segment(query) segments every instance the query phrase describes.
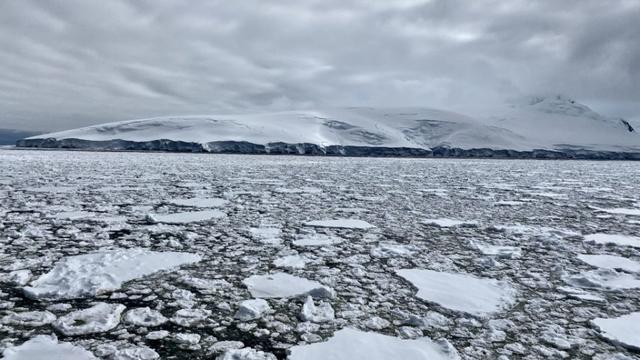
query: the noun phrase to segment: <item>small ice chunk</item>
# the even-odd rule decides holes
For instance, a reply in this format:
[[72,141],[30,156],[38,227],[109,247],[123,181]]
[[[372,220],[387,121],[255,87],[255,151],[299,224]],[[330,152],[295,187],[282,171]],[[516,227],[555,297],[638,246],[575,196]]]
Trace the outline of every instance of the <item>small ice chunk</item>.
[[57,339],[43,335],[39,335],[18,346],[10,347],[4,350],[3,355],[4,360],[51,360],[55,359],[74,360],[97,360],[97,358],[90,352],[78,346],[65,342],[58,342]]
[[318,227],[335,228],[354,229],[365,230],[370,229],[375,227],[375,226],[365,221],[356,219],[335,219],[331,220],[325,220],[309,221],[304,223],[305,226]]
[[303,295],[309,295],[322,298],[331,298],[335,296],[334,290],[318,282],[280,272],[276,273],[263,275],[253,275],[243,280],[243,283],[254,297],[259,298],[282,298],[293,297]]
[[162,325],[168,321],[168,319],[162,315],[159,311],[153,310],[148,307],[141,308],[137,308],[130,310],[125,314],[124,318],[124,322],[138,326],[151,327]]
[[257,227],[253,228],[250,228],[249,231],[253,239],[265,244],[277,245],[281,243],[282,239],[280,238],[281,234],[281,229],[278,227]]
[[623,257],[611,255],[596,255],[580,254],[576,257],[582,261],[592,266],[600,268],[610,269],[612,270],[619,269],[631,272],[640,272],[640,262],[634,261]]
[[123,283],[158,271],[171,269],[181,265],[199,261],[201,257],[196,254],[173,252],[155,252],[140,248],[128,249],[104,250],[93,253],[68,257],[61,260],[47,273],[42,275],[29,286],[24,288],[25,295],[35,299],[68,299],[94,296],[98,294],[119,289]]
[[171,322],[184,327],[190,327],[196,325],[205,321],[207,317],[211,315],[211,311],[206,309],[179,309],[174,315],[171,319]]
[[640,248],[640,237],[618,234],[614,234],[596,233],[583,236],[586,242],[594,242],[597,244],[607,244],[633,247]]
[[201,338],[202,337],[198,334],[190,333],[176,333],[173,338],[175,342],[179,344],[190,345],[195,345],[199,343]]
[[276,267],[287,268],[300,269],[304,268],[309,260],[305,256],[299,255],[288,255],[274,260],[273,263]]
[[152,214],[148,215],[149,220],[156,223],[177,224],[184,224],[189,223],[206,221],[221,218],[227,215],[225,213],[219,210],[202,210],[204,211],[186,212],[177,213],[169,214]]
[[587,291],[580,289],[569,287],[561,286],[556,289],[567,294],[569,297],[586,301],[597,302],[602,303],[607,302],[605,298],[595,294],[587,292]]
[[376,247],[371,250],[371,255],[374,257],[384,258],[409,256],[413,254],[416,250],[415,246],[399,244],[388,242],[382,242]]
[[395,271],[397,274],[412,283],[418,290],[417,296],[421,299],[437,303],[446,308],[471,314],[481,316],[499,311],[508,307],[515,302],[516,291],[509,283],[489,278],[480,278],[469,274],[441,272],[421,269],[404,269]]
[[594,326],[599,329],[603,337],[628,348],[640,350],[640,312],[635,312],[615,318],[597,318],[591,321]]
[[54,328],[67,336],[82,335],[96,333],[106,332],[117,327],[120,321],[120,316],[126,307],[121,304],[99,303],[89,308],[72,312],[59,318],[53,324]]
[[261,317],[265,313],[271,310],[271,309],[267,301],[263,299],[252,299],[248,300],[245,300],[240,303],[239,308],[234,317],[242,321],[249,321],[257,319]]
[[409,340],[403,339],[371,332],[365,332],[350,328],[346,328],[336,332],[328,341],[305,345],[297,345],[290,348],[289,360],[387,360],[391,359],[414,360],[460,360],[459,355],[453,346],[445,340],[434,341],[427,337]]
[[146,339],[151,340],[160,340],[165,338],[170,335],[169,331],[165,330],[159,330],[157,331],[153,331],[148,333],[145,337]]
[[445,218],[438,218],[436,219],[425,219],[421,221],[423,224],[430,225],[434,225],[440,227],[452,227],[463,226],[467,225],[468,226],[472,226],[477,225],[477,221],[469,221],[453,219]]
[[2,318],[2,323],[21,326],[36,327],[42,326],[51,323],[56,320],[56,316],[52,313],[48,311],[26,311],[28,312],[12,313],[7,315]]
[[301,320],[313,322],[317,323],[333,321],[335,317],[334,311],[330,304],[321,301],[319,305],[315,306],[312,296],[308,296],[302,308],[300,315]]

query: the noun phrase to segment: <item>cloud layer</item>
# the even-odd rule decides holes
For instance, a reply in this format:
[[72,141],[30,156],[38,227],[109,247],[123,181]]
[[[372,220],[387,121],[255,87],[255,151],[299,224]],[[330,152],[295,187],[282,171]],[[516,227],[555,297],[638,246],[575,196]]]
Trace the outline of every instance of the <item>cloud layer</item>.
[[608,114],[636,118],[640,117],[640,0],[384,0],[245,0],[241,1],[123,0],[4,0],[0,2],[0,128],[56,130],[116,120],[166,115],[216,113],[331,106],[428,106],[467,111],[511,97],[535,93],[565,93]]

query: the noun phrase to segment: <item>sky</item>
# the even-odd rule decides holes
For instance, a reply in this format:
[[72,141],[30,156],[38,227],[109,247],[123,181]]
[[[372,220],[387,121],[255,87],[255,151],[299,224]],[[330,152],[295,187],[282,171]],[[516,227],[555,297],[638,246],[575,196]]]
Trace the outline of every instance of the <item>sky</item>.
[[640,125],[640,0],[241,0],[1,0],[0,11],[0,127],[49,132],[106,122],[169,115],[215,114],[347,106],[423,106],[459,111],[473,116],[475,109],[501,104],[505,99],[538,94],[565,94],[609,116],[622,116]]

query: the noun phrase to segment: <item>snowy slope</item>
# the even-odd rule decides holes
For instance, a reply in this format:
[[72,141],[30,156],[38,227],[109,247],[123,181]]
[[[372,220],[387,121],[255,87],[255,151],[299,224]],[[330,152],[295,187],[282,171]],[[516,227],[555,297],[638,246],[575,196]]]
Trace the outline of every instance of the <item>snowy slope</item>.
[[471,117],[452,112],[425,108],[348,108],[307,111],[293,111],[255,114],[167,117],[116,122],[32,137],[27,139],[81,139],[91,141],[105,141],[120,140],[132,142],[146,142],[162,139],[201,144],[207,150],[208,144],[220,142],[243,142],[268,146],[272,143],[298,144],[305,143],[320,146],[347,146],[431,149],[438,147],[469,149],[487,148],[491,149],[526,150],[584,149],[603,151],[640,151],[640,136],[619,119],[606,118],[565,97],[533,98],[511,103],[488,116]]

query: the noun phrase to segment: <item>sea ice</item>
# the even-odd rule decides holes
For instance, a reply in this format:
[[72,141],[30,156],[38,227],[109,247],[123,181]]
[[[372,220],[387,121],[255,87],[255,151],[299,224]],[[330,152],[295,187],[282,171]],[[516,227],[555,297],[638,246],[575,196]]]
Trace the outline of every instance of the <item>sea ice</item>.
[[640,248],[640,237],[619,234],[615,234],[595,233],[595,234],[584,235],[584,240],[588,242],[594,242],[598,244],[607,244],[633,247]]
[[18,346],[10,347],[4,350],[3,355],[3,360],[94,360],[98,359],[90,352],[82,348],[66,342],[58,342],[57,339],[44,335],[39,335]]
[[45,325],[51,323],[56,320],[56,316],[52,313],[48,311],[28,311],[26,312],[10,313],[2,318],[2,323],[7,324],[32,327],[37,327]]
[[633,349],[640,350],[640,312],[635,312],[615,318],[597,318],[592,320],[591,323],[600,330],[602,336],[614,342]]
[[412,255],[417,249],[413,246],[409,245],[397,244],[389,242],[381,242],[376,248],[371,249],[371,255],[375,257],[383,258],[408,256]]
[[204,211],[186,212],[177,213],[169,214],[151,214],[147,217],[153,222],[159,223],[174,224],[184,224],[188,223],[206,221],[221,218],[227,215],[225,213],[219,210],[202,210]]
[[457,352],[450,343],[445,340],[434,341],[427,337],[409,340],[405,340],[372,332],[365,332],[350,328],[346,328],[336,332],[328,341],[305,345],[297,345],[290,348],[289,360],[387,360],[391,359],[414,360],[456,360],[460,358]]
[[323,322],[333,321],[335,317],[334,311],[330,304],[321,301],[318,306],[315,305],[312,297],[308,296],[302,308],[300,315],[301,320],[306,321],[314,322],[318,323]]
[[145,307],[141,308],[137,308],[130,310],[125,314],[124,319],[125,322],[131,324],[139,326],[150,327],[158,326],[165,323],[169,320],[162,315],[159,311],[150,309],[149,307]]
[[273,263],[276,267],[286,268],[301,269],[305,267],[307,262],[309,262],[309,259],[302,255],[290,255],[281,257],[274,260]]
[[344,240],[336,236],[330,236],[322,234],[306,234],[301,236],[297,239],[292,242],[294,246],[307,246],[311,247],[316,246],[328,246],[340,243]]
[[29,286],[24,288],[25,295],[35,299],[67,299],[94,296],[98,294],[119,289],[122,283],[162,270],[170,269],[185,264],[197,262],[202,258],[198,255],[189,253],[171,252],[156,252],[140,248],[127,249],[104,250],[93,253],[68,257],[61,260],[47,273],[42,275]]
[[98,303],[89,308],[72,312],[57,319],[53,324],[54,328],[67,336],[83,335],[88,334],[106,332],[118,326],[122,312],[127,308],[121,304]]
[[249,231],[253,239],[254,239],[264,244],[277,245],[282,242],[281,235],[281,230],[279,227],[271,226],[267,226],[265,227],[258,227],[250,228]]
[[395,271],[397,274],[412,283],[418,290],[417,296],[422,299],[437,303],[446,308],[471,314],[481,316],[499,311],[514,303],[516,291],[509,283],[488,278],[479,278],[469,274],[440,272],[436,271],[419,269],[404,269]]
[[616,271],[607,269],[599,269],[584,272],[579,274],[571,275],[566,274],[561,278],[568,284],[575,287],[590,289],[597,289],[616,290],[640,288],[640,280],[636,279],[632,274],[620,273]]
[[274,360],[278,359],[272,354],[250,348],[244,348],[242,349],[230,349],[225,352],[222,356],[218,357],[218,360]]
[[243,280],[243,283],[254,297],[259,298],[282,298],[293,297],[301,295],[309,295],[321,298],[331,298],[335,295],[333,289],[323,285],[318,282],[280,272],[276,273],[263,275],[253,275]]
[[482,254],[490,256],[495,256],[501,258],[519,258],[521,255],[521,248],[517,247],[509,246],[491,245],[487,244],[473,243],[473,246],[477,248]]
[[234,317],[242,321],[249,321],[257,319],[261,317],[265,313],[271,310],[271,309],[267,301],[263,299],[251,299],[249,300],[245,300],[240,303],[239,308]]
[[640,216],[640,209],[632,208],[597,208],[596,207],[597,211],[604,212],[612,214],[627,215],[636,216]]
[[308,221],[303,224],[307,226],[318,227],[335,228],[354,229],[365,230],[370,229],[375,227],[375,226],[365,221],[356,219],[335,219],[331,220],[326,220]]
[[580,254],[576,257],[582,261],[586,263],[595,267],[616,270],[614,269],[619,269],[631,272],[640,272],[640,262],[634,261],[620,256],[608,255],[596,255]]

